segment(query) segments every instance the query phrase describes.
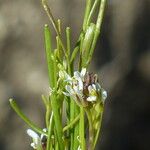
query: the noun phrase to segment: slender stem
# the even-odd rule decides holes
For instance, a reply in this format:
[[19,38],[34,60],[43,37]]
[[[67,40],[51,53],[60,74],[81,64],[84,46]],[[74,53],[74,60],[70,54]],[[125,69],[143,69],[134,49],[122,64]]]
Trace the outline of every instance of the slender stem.
[[53,79],[52,77],[53,81],[53,84],[52,89],[54,86],[55,90],[57,86],[57,68],[56,55],[55,57],[52,53],[51,55],[51,59],[53,63],[53,71],[52,69],[53,75]]
[[89,25],[93,15],[95,12],[97,6],[100,1],[101,0],[95,0],[91,10],[88,17],[87,21],[87,25]]
[[61,20],[59,18],[57,21],[59,34],[61,34]]
[[[78,142],[77,138],[79,135],[79,123],[75,125],[74,128],[74,148],[75,150],[78,149],[79,145],[79,140]],[[75,118],[79,113],[79,106],[75,105]]]
[[100,134],[99,134],[101,129],[102,121],[103,111],[100,116],[99,126],[94,139],[94,146],[93,147],[95,148],[98,138],[99,136],[100,138]]
[[41,96],[46,109],[45,120],[46,126],[48,129],[49,123],[50,113],[51,111],[49,103],[49,100],[43,95]]
[[[54,127],[54,150],[58,150],[58,145],[59,143],[57,137],[57,132],[55,126]],[[61,146],[60,144],[59,147]]]
[[[71,56],[70,63],[71,68],[73,68],[74,64],[75,58],[77,58],[77,55],[79,51],[80,57],[79,55],[79,60],[78,67],[81,68],[81,55],[82,49],[81,49],[83,42],[84,35],[83,30],[80,34],[79,38],[73,51]],[[73,70],[72,71],[73,73]]]
[[48,104],[46,107],[46,118],[45,116],[46,125],[47,129],[49,126],[49,122],[50,114],[51,110],[50,112],[50,106]]
[[54,129],[54,122],[53,115],[53,111],[52,113],[49,121],[48,134],[47,143],[46,150],[50,150],[50,148],[52,144],[51,138],[52,132],[53,127]]
[[83,56],[82,58],[83,54],[82,56],[83,52],[83,48],[82,50],[83,44],[84,36],[82,36],[80,41],[80,45],[79,49],[80,49],[79,61],[78,66],[80,72],[81,70],[83,66],[82,67],[82,63],[83,59],[82,61]]
[[[56,39],[57,45],[58,55],[59,61],[62,61],[63,56],[62,58],[63,55],[62,54],[63,50],[61,49],[62,47],[61,46],[60,39],[57,34]],[[59,34],[61,34],[61,20],[59,18],[57,21]]]
[[70,47],[71,42],[70,35],[70,28],[68,27],[66,28],[66,32],[67,46],[67,52],[69,57],[70,55],[70,49],[71,45]]
[[92,1],[90,0],[86,0],[86,5],[84,18],[83,25],[83,31],[86,31],[87,25],[87,20],[90,12]]
[[77,117],[66,126],[63,128],[63,132],[67,131],[70,127],[71,128],[79,121],[80,115],[77,116]]
[[56,142],[55,150],[59,150],[58,142],[57,144]]
[[72,53],[70,61],[70,64],[73,64],[79,50],[80,50],[81,44],[82,39],[83,41],[84,34],[85,33],[81,32],[78,40]]
[[42,0],[42,3],[43,7],[49,18],[58,36],[60,34],[59,31],[58,26],[57,28],[56,22],[51,12],[50,8],[47,3],[47,0]]
[[89,147],[88,145],[89,149],[90,150],[94,150],[93,145],[94,136],[93,131],[92,119],[92,115],[90,111],[91,110],[86,109],[86,112],[89,124]]
[[86,150],[85,137],[84,138],[85,133],[84,120],[84,111],[83,107],[80,107],[80,132],[79,130],[80,134],[79,133],[80,137],[79,135],[81,142],[80,140],[81,144],[81,148],[82,150]]
[[60,44],[58,36],[56,36],[56,48],[59,52],[59,55],[58,56],[60,61],[62,57],[61,58],[62,54],[61,56],[61,51]]
[[65,103],[66,107],[66,111],[64,112],[66,112],[67,124],[69,124],[70,120],[70,99],[68,98],[64,99],[66,100]]
[[51,95],[51,103],[52,109],[54,116],[54,121],[56,129],[56,133],[58,142],[59,144],[59,148],[60,150],[64,150],[64,143],[62,137],[63,139],[62,121],[61,123],[60,112],[58,106],[58,101],[57,103],[58,99],[57,100],[56,95],[55,90]]
[[49,103],[47,98],[45,97],[47,96],[41,95],[42,100],[45,106],[46,107]]
[[[75,108],[75,104],[74,100],[70,99],[71,100],[70,103],[70,122],[74,120],[74,114],[75,116],[74,112]],[[71,144],[70,149],[73,150],[74,144],[74,131],[72,128],[70,131],[70,139],[71,143],[70,141]]]
[[65,51],[66,51],[66,50],[61,39],[61,38],[58,27],[57,28],[56,22],[53,16],[49,7],[47,3],[47,0],[42,0],[42,4],[46,13],[47,13],[47,15],[52,23],[53,26],[55,30],[60,41],[60,44],[64,53],[64,54],[67,59],[67,55]]
[[70,47],[71,43],[70,34],[70,29],[68,26],[66,29],[66,34],[67,44],[66,42],[67,46],[67,52],[66,50],[67,58],[66,56],[68,67],[68,73],[71,74],[70,60],[69,58],[70,56]]
[[101,29],[101,27],[103,19],[104,13],[106,2],[106,0],[101,0],[100,9],[99,7],[99,12],[97,20],[96,25],[97,28]]
[[34,123],[29,120],[20,109],[16,102],[14,101],[16,100],[10,99],[9,100],[10,104],[13,109],[21,119],[35,131],[41,134],[47,135],[47,133],[45,132],[34,124]]
[[43,5],[45,12],[46,10],[47,15],[52,23],[53,26],[57,34],[59,41],[60,45],[62,48],[64,54],[66,58],[68,66],[68,70],[69,74],[71,73],[70,66],[69,56],[66,52],[66,50],[61,39],[60,32],[62,32],[58,30],[62,30],[60,28],[60,22],[58,19],[58,26],[57,28],[56,22],[51,12],[50,8],[47,3],[47,0],[42,0],[42,5]]

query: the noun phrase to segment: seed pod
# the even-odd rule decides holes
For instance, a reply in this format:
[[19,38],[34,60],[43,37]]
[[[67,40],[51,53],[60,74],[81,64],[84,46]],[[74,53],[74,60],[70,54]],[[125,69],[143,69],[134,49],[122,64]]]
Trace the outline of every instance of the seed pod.
[[96,27],[95,24],[91,23],[89,27],[88,27],[86,32],[85,35],[82,46],[81,50],[82,56],[82,61],[81,59],[82,63],[82,67],[86,67],[85,64],[86,66],[86,62],[88,58],[89,52],[90,54],[90,49],[93,41],[95,28]]
[[49,81],[50,87],[54,87],[54,70],[53,72],[54,68],[54,63],[52,59],[54,56],[53,55],[52,46],[51,37],[51,33],[49,28],[48,25],[45,25],[44,29],[45,43],[45,47],[47,60],[48,70],[49,77]]

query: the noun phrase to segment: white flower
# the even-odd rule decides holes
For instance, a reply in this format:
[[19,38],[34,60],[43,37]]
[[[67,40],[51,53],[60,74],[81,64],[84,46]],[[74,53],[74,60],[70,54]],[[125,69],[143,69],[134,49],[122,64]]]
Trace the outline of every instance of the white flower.
[[[42,150],[42,140],[45,135],[43,134],[42,133],[40,137],[35,131],[34,131],[30,129],[27,129],[27,134],[32,138],[33,142],[31,143],[31,147],[33,147],[33,149],[40,150]],[[44,129],[42,130],[45,132],[48,130]]]
[[31,143],[31,147],[35,148],[33,149],[38,149],[42,147],[41,143],[41,139],[37,133],[30,129],[28,129],[27,132],[28,135],[32,138],[33,142]]
[[97,89],[95,84],[90,85],[88,86],[89,96],[87,99],[87,101],[92,102],[96,101],[96,100],[98,96],[97,91],[100,89]]
[[77,102],[77,104],[84,106],[87,106],[89,102],[90,103],[93,103],[97,101],[99,99],[104,103],[105,98],[106,100],[107,95],[106,91],[103,89],[102,89],[100,85],[97,81],[97,75],[94,75],[96,74],[86,72],[86,68],[84,68],[80,71],[82,72],[75,71],[73,77],[72,77],[69,75],[64,71],[60,71],[59,74],[60,78],[63,78],[66,83],[65,87],[66,91],[67,92],[62,92],[67,96],[69,96]]
[[63,93],[67,96],[69,96],[73,99],[80,105],[81,101],[83,101],[83,96],[84,98],[83,91],[83,85],[84,77],[86,73],[86,69],[84,67],[81,72],[81,73],[77,71],[74,72],[74,76],[72,77],[65,75],[67,78],[65,80],[67,84],[65,87],[65,88],[67,92],[65,92]]

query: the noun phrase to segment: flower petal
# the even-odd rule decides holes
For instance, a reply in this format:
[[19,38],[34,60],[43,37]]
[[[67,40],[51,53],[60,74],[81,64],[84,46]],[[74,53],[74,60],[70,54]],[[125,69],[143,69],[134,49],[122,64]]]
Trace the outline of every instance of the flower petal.
[[87,101],[92,102],[96,101],[97,97],[95,96],[89,96],[87,99]]
[[96,85],[94,84],[92,84],[93,91],[94,89],[96,92],[97,88],[96,90]]
[[82,68],[81,72],[81,76],[84,77],[86,73],[86,68]]
[[[76,97],[76,94],[74,90],[73,90],[71,86],[67,85],[65,86],[67,87],[65,87],[70,97],[71,96],[75,101]],[[67,96],[67,95],[66,94],[66,96]]]
[[39,149],[37,148],[41,147],[41,140],[38,134],[32,130],[30,129],[28,129],[27,132],[28,135],[32,138],[33,142],[31,143],[31,147],[35,148],[33,149]]
[[38,139],[39,137],[37,133],[30,129],[27,129],[27,133],[30,137],[34,139]]
[[66,84],[65,88],[69,93],[71,95],[75,94],[75,93],[71,86],[67,85]]
[[94,91],[95,91],[94,86],[90,85],[88,86],[88,90],[90,94]]
[[77,71],[75,71],[74,74],[74,78],[76,79],[81,78],[81,76],[79,72]]
[[99,91],[100,91],[101,87],[99,83],[94,84],[96,85],[96,90]]
[[107,97],[107,92],[103,89],[101,89],[102,97],[102,98],[104,101]]
[[80,80],[79,78],[78,83],[79,90],[83,91],[83,83],[81,79]]

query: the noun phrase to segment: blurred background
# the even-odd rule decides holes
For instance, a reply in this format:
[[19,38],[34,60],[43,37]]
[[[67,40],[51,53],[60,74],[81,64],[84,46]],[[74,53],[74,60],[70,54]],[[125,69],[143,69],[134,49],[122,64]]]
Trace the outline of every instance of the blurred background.
[[[124,0],[108,0],[103,24],[100,37],[94,55],[90,70],[98,72],[100,80],[103,86],[108,92],[108,98],[106,102],[101,135],[98,144],[97,149],[104,150],[150,150],[150,0]],[[15,98],[26,115],[40,126],[44,128],[44,107],[41,100],[41,94],[48,94],[48,81],[47,68],[45,58],[43,31],[43,25],[50,22],[44,12],[39,0],[0,0],[0,150],[25,150],[30,149],[30,140],[26,132],[27,127],[24,123],[10,108],[8,101],[11,97]],[[77,40],[81,27],[85,3],[85,0],[49,0],[54,16],[61,19],[63,28],[69,25],[72,29],[72,37],[73,41]]]

